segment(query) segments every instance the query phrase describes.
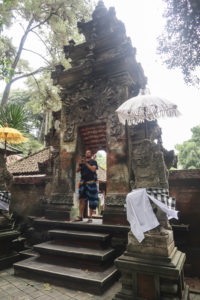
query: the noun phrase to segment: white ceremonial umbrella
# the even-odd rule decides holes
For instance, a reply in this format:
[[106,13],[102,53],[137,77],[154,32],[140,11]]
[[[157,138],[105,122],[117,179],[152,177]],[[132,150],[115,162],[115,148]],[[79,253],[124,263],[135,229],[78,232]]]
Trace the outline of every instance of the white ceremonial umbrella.
[[165,116],[170,117],[177,117],[181,115],[177,108],[177,105],[163,98],[147,94],[148,95],[140,95],[132,98],[124,102],[116,111],[120,122],[125,125],[127,121],[127,125],[134,125],[145,122],[145,139],[147,135],[146,126],[147,125],[146,121],[152,121]]

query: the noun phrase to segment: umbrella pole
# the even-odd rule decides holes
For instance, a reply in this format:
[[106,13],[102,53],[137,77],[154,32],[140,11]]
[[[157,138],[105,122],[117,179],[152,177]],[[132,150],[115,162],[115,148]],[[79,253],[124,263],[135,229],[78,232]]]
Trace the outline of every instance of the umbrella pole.
[[6,133],[5,142],[5,158],[6,156],[6,150],[7,144],[7,140],[6,137],[7,139],[7,135]]
[[144,123],[145,121],[145,140],[147,137],[147,120],[145,119]]
[[146,113],[146,107],[144,107],[144,114],[145,120],[144,118],[145,132],[145,140],[147,137],[147,126]]

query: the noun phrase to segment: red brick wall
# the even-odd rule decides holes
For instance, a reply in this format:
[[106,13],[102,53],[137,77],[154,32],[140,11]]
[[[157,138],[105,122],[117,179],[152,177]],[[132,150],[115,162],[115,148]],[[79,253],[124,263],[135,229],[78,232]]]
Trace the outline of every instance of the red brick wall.
[[11,196],[12,194],[10,208],[12,212],[13,212],[18,216],[26,219],[28,216],[33,215],[41,215],[43,214],[41,202],[41,198],[44,194],[44,190],[45,184],[44,177],[39,178],[35,178],[31,176],[27,178],[23,177],[19,178],[21,177],[14,178],[14,183],[11,190]]
[[189,231],[183,235],[178,234],[180,239],[180,235],[182,239],[183,250],[186,252],[188,258],[187,261],[188,265],[190,265],[189,274],[196,276],[200,276],[200,232],[199,234],[200,226],[200,168],[195,170],[183,170],[171,171],[169,177],[170,195],[176,198],[177,202],[177,208],[180,212],[180,216],[179,223],[189,225]]

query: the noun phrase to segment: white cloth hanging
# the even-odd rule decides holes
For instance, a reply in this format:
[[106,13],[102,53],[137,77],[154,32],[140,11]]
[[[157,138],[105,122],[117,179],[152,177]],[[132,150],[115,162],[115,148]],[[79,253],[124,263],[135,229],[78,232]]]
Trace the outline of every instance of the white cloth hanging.
[[149,198],[166,213],[168,219],[174,218],[178,219],[178,212],[174,210],[170,209],[164,204],[153,197],[148,195],[145,188],[139,188],[141,189],[136,189],[129,193],[126,198],[127,218],[130,224],[132,233],[140,243],[145,238],[144,234],[145,232],[151,230],[159,225],[159,223],[150,203]]

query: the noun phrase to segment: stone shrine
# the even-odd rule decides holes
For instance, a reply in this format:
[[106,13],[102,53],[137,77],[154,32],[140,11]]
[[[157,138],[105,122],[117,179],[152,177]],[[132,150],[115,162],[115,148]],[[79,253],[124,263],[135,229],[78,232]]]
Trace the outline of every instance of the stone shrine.
[[62,65],[56,67],[56,71],[52,73],[53,83],[61,86],[61,96],[62,100],[61,119],[60,146],[59,159],[57,169],[57,185],[54,180],[54,188],[48,201],[47,218],[52,210],[57,211],[57,215],[65,219],[70,219],[70,214],[73,208],[73,194],[75,190],[75,174],[76,162],[84,153],[87,148],[91,149],[94,154],[99,150],[105,150],[107,153],[107,176],[106,199],[106,209],[103,216],[103,224],[126,224],[126,219],[124,205],[126,195],[130,189],[129,147],[128,140],[128,129],[120,124],[115,111],[120,104],[131,97],[138,95],[140,89],[145,87],[146,81],[141,65],[137,63],[135,57],[136,53],[136,49],[132,47],[130,39],[126,35],[124,24],[116,18],[114,7],[107,10],[102,1],[99,1],[98,5],[93,13],[91,21],[86,23],[83,21],[78,24],[79,31],[85,36],[85,42],[78,45],[72,40],[64,47],[65,57],[71,61],[71,68],[65,71]]
[[[156,193],[156,197],[164,197],[166,201],[171,200],[168,194],[168,171],[173,160],[173,154],[162,148],[161,131],[156,121],[147,122],[148,134],[146,139],[144,123],[133,127],[123,126],[119,121],[115,111],[123,102],[139,94],[140,89],[144,89],[147,81],[140,64],[136,62],[136,50],[132,45],[130,40],[126,35],[124,24],[116,18],[114,7],[106,10],[103,1],[99,1],[92,15],[92,20],[87,23],[83,20],[78,23],[79,32],[85,36],[85,42],[77,45],[72,39],[64,49],[66,59],[70,59],[71,68],[65,70],[62,65],[57,66],[52,74],[53,84],[61,86],[61,95],[62,105],[61,112],[54,115],[54,127],[47,137],[47,144],[53,147],[50,161],[46,163],[47,175],[45,214],[46,219],[34,220],[40,231],[42,226],[50,227],[49,234],[55,240],[33,246],[40,253],[40,257],[26,260],[15,265],[15,274],[30,272],[59,279],[73,288],[80,288],[97,293],[102,293],[117,277],[117,270],[111,264],[112,260],[120,255],[115,262],[122,275],[122,289],[113,299],[163,300],[172,299],[188,299],[188,289],[184,284],[183,268],[186,255],[176,249],[174,245],[173,233],[166,217],[160,210],[154,207],[160,226],[145,234],[145,240],[140,244],[133,235],[129,233],[127,250],[122,254],[125,248],[121,241],[126,242],[127,224],[125,205],[126,195],[134,188],[145,187],[150,194]],[[98,226],[94,224],[76,224],[62,221],[70,221],[74,209],[75,175],[76,165],[86,149],[90,149],[94,155],[99,150],[105,150],[107,154],[107,178],[105,208],[103,215],[103,223]],[[96,251],[96,244],[90,242],[90,238],[103,240],[103,249],[99,250],[97,257],[101,263],[96,271],[97,264],[91,263],[91,250],[85,249],[87,256],[86,263],[84,253],[77,252],[77,238],[82,240],[84,246],[95,247],[92,251]],[[91,270],[87,275],[80,268],[80,264],[87,264]],[[115,248],[120,233],[124,236],[124,240],[120,237],[121,248]],[[73,252],[69,247],[68,242],[71,238],[73,234]],[[110,242],[112,249],[105,255],[105,245],[107,248]],[[71,263],[76,271],[72,273]],[[70,229],[77,231],[75,235]],[[95,287],[94,281],[96,277],[97,283]],[[114,247],[113,236],[116,242]],[[99,232],[94,234],[95,230]]]
[[[169,199],[168,190],[168,170],[171,166],[174,157],[172,153],[165,150],[162,146],[161,131],[156,121],[147,122],[148,130],[147,139],[145,135],[145,124],[128,127],[120,124],[115,111],[123,102],[130,98],[138,95],[140,89],[145,89],[146,80],[141,67],[135,60],[136,49],[132,47],[130,39],[126,35],[124,25],[116,18],[114,8],[106,9],[102,1],[99,1],[90,22],[81,21],[78,25],[79,30],[85,37],[86,42],[78,45],[72,40],[64,48],[66,58],[71,60],[71,68],[67,70],[58,65],[56,71],[51,74],[55,84],[59,84],[61,88],[62,107],[61,114],[61,125],[59,162],[58,189],[51,194],[49,205],[56,207],[65,207],[65,212],[69,219],[73,204],[73,193],[75,189],[75,168],[76,162],[86,149],[91,149],[95,153],[99,150],[105,150],[107,154],[107,169],[106,208],[103,215],[103,224],[127,224],[126,213],[124,207],[126,195],[133,188],[148,188],[158,190],[159,197],[165,197]],[[129,236],[127,250],[121,257],[116,260],[116,264],[122,274],[122,291],[116,295],[116,299],[168,299],[178,299],[187,298],[188,292],[184,285],[183,269],[185,255],[176,249],[174,245],[173,233],[166,216],[162,211],[154,206],[154,210],[160,223],[159,227],[147,233],[144,241],[140,245],[131,232]]]

